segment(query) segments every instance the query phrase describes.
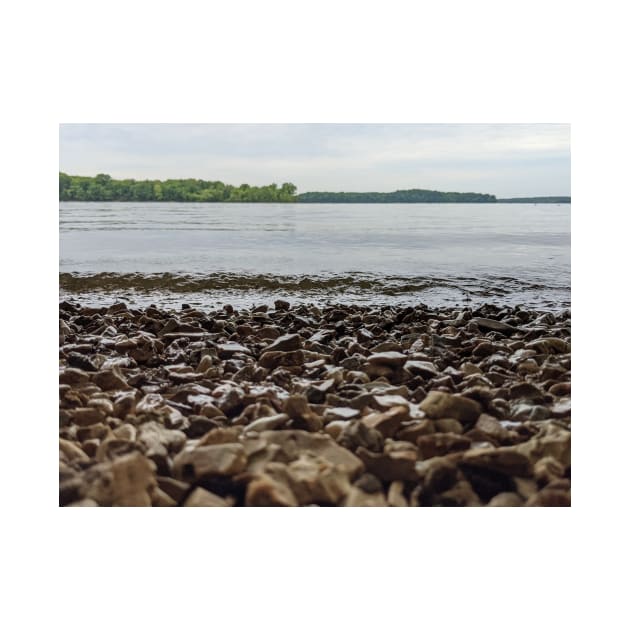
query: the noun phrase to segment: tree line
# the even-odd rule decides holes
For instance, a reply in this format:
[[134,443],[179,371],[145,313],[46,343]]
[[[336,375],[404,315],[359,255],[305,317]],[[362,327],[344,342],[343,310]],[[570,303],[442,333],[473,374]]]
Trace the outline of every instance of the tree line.
[[139,201],[210,202],[257,202],[338,203],[492,203],[571,203],[571,197],[540,197],[497,199],[494,194],[443,192],[420,189],[401,190],[386,193],[370,192],[309,192],[298,194],[296,186],[291,183],[284,183],[280,186],[274,183],[266,186],[252,186],[245,184],[234,186],[218,181],[209,181],[196,179],[142,180],[129,179],[117,180],[103,173],[93,177],[75,176],[59,172],[59,201]]
[[279,187],[276,183],[266,186],[252,186],[245,184],[234,186],[218,181],[208,181],[195,179],[143,180],[126,179],[118,181],[105,174],[99,174],[94,177],[74,176],[59,172],[59,201],[167,201],[190,202],[286,202],[295,201],[296,187],[290,183],[284,183]]
[[477,193],[442,192],[422,189],[410,189],[386,193],[368,192],[363,193],[341,192],[309,192],[298,195],[297,201],[305,203],[432,203],[436,202],[449,203],[495,203],[497,198],[493,195]]

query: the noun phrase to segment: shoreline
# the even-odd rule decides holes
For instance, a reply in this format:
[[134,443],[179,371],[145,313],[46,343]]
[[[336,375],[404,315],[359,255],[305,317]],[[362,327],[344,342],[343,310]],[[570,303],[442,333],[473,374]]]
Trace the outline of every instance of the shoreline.
[[121,302],[107,307],[87,307],[63,301],[60,306],[60,505],[222,506],[313,505],[336,506],[570,506],[570,313],[486,305],[477,308],[340,304],[325,307],[277,300],[272,307],[166,310],[152,307],[131,308]]

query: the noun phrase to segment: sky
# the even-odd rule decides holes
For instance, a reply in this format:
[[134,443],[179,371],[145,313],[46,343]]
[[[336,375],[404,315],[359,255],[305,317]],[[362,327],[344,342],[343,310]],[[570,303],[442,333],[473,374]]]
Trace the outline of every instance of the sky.
[[489,193],[502,197],[570,195],[570,124],[333,124],[60,124],[60,170],[71,175],[94,175],[105,172],[115,178],[158,179],[194,178],[220,181],[235,185],[246,183],[251,185],[290,182],[297,186],[298,192],[321,191],[385,192],[403,189],[418,188],[444,191]]

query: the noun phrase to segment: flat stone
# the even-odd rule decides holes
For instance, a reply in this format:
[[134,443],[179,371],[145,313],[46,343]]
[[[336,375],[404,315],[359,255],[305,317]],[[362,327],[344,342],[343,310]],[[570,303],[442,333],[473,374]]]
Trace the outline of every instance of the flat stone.
[[470,319],[471,322],[476,324],[481,331],[498,332],[509,335],[519,331],[516,327],[494,319],[478,317]]
[[301,345],[301,337],[297,334],[287,334],[279,337],[265,348],[263,352],[278,351],[287,352],[300,349]]
[[369,364],[388,367],[394,369],[403,367],[408,358],[407,356],[399,352],[393,351],[389,351],[385,352],[379,352],[368,356],[366,360]]
[[421,376],[425,378],[432,378],[438,375],[439,371],[433,363],[425,361],[409,360],[404,365],[405,369],[412,374]]

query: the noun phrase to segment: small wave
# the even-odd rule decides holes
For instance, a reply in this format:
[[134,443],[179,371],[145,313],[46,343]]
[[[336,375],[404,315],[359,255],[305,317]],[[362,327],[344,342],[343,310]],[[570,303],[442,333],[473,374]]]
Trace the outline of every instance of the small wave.
[[478,296],[502,296],[515,292],[550,289],[555,291],[560,288],[526,280],[502,276],[462,277],[417,276],[413,277],[359,273],[309,276],[299,275],[273,275],[228,273],[194,274],[160,273],[153,274],[133,273],[77,273],[61,272],[59,276],[60,289],[71,292],[101,291],[106,292],[125,290],[145,292],[162,291],[181,293],[198,293],[220,291],[294,292],[333,293],[346,292],[389,295],[414,294],[442,288],[456,290]]

